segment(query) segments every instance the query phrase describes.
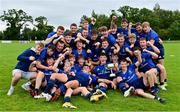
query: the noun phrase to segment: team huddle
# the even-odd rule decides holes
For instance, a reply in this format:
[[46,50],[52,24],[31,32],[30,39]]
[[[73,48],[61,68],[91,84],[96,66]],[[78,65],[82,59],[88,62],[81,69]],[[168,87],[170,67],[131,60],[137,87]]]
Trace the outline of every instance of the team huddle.
[[9,96],[13,94],[15,87],[20,79],[25,79],[29,81],[20,86],[31,93],[33,98],[38,99],[43,98],[47,101],[57,101],[60,96],[64,96],[64,102],[62,107],[67,108],[77,108],[71,101],[71,96],[81,94],[81,96],[85,97],[92,102],[96,102],[107,97],[106,92],[110,89],[118,90],[124,97],[135,95],[159,101],[161,103],[165,103],[166,100],[157,95],[160,89],[166,92],[167,88],[167,77],[166,70],[164,66],[164,49],[162,40],[158,36],[158,35],[150,26],[150,22],[137,23],[133,25],[125,19],[122,19],[120,28],[116,23],[117,17],[113,16],[109,30],[106,26],[102,26],[97,29],[92,29],[96,22],[96,18],[92,18],[90,23],[86,20],[84,20],[82,27],[79,31],[77,26],[74,22],[70,26],[70,30],[66,31],[63,26],[59,26],[56,32],[51,32],[43,42],[38,43],[33,47],[26,50],[17,57],[18,62],[15,68],[12,72],[12,81],[7,95]]

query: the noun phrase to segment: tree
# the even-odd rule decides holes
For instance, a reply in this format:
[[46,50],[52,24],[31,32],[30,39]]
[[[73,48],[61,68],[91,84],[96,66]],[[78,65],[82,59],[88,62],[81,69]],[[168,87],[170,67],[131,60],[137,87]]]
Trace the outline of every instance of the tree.
[[49,32],[52,32],[54,28],[53,26],[47,24],[48,21],[46,17],[42,16],[38,16],[40,17],[35,18],[35,20],[37,24],[35,24],[35,25],[37,29],[35,34],[38,40],[42,40],[46,38]]
[[30,22],[32,23],[33,21],[32,16],[27,15],[27,13],[22,10],[19,10],[11,9],[7,11],[4,11],[3,15],[0,16],[0,18],[1,20],[6,22],[8,27],[7,28],[5,32],[5,35],[6,39],[10,39],[14,40],[18,38],[20,35],[20,28],[21,30],[23,26],[26,22]]
[[180,40],[180,20],[177,20],[173,22],[168,29],[169,33],[169,38],[172,40]]
[[134,8],[129,6],[122,6],[124,7],[120,7],[117,11],[118,11],[122,14],[122,18],[125,18],[134,23],[139,21],[140,20],[139,16],[140,18],[140,10],[138,8]]
[[2,31],[0,31],[0,40],[3,40],[4,38],[4,32]]

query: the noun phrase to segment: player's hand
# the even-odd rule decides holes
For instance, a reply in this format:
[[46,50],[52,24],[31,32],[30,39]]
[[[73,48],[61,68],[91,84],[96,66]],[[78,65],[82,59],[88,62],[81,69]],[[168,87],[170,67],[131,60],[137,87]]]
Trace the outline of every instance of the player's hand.
[[111,81],[111,87],[114,89],[116,89],[116,84],[115,86],[114,82]]
[[102,36],[100,37],[102,41],[105,37],[103,36]]
[[134,51],[134,55],[137,56],[138,56],[138,51],[136,51],[138,50]]
[[130,48],[133,48],[134,46],[134,44],[132,44],[131,43]]
[[86,39],[86,41],[85,39],[86,43],[90,44],[89,43],[90,41]]
[[33,61],[32,64],[35,65],[36,65],[37,61]]
[[96,18],[92,17],[91,19],[91,23],[94,25],[96,22]]
[[49,66],[48,69],[49,70],[53,70],[53,66]]
[[100,42],[97,42],[94,44],[96,47],[100,45]]
[[147,46],[152,46],[152,43],[149,41],[147,41]]
[[118,68],[118,66],[119,68],[118,63],[116,63],[114,64],[115,68]]
[[132,27],[132,22],[130,22],[128,28],[131,29]]
[[117,16],[113,15],[115,16],[112,16],[112,20],[115,21],[117,20]]
[[35,59],[35,57],[34,56],[30,56],[29,59],[29,60],[34,61]]
[[70,72],[71,77],[72,76],[75,76],[75,73],[74,72]]
[[144,52],[148,52],[148,50],[147,49],[143,49]]
[[89,49],[88,48],[87,53],[91,53],[91,50]]
[[118,54],[118,50],[116,49],[112,52],[114,52],[114,54]]

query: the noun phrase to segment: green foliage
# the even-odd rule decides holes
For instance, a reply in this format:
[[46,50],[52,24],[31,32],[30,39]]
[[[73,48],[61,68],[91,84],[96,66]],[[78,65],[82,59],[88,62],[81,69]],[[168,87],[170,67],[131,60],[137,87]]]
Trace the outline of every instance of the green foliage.
[[[29,24],[33,24],[33,20],[32,16],[27,15],[27,13],[22,10],[19,10],[11,9],[7,11],[4,11],[3,15],[0,16],[0,20],[1,20],[7,23],[6,25],[8,26],[6,30],[0,34],[0,39],[13,40],[20,40],[18,39],[25,40],[37,39],[40,40],[45,39],[48,33],[52,31],[53,31],[54,27],[50,25],[47,24],[47,18],[43,16],[38,16],[40,17],[35,18],[36,25],[33,25],[38,29],[32,29],[28,28]],[[22,29],[22,33],[21,31]]]
[[35,21],[38,23],[35,25],[37,29],[35,32],[36,38],[38,40],[43,40],[47,37],[48,33],[53,31],[54,27],[47,24],[47,22],[48,22],[46,17],[42,16],[38,16],[40,17],[35,18]]
[[20,36],[20,29],[22,29],[23,25],[27,23],[25,22],[30,22],[32,23],[33,21],[32,16],[27,15],[27,13],[22,10],[19,10],[11,9],[7,11],[4,11],[3,15],[0,16],[0,18],[1,20],[6,22],[8,24],[6,24],[8,27],[4,33],[4,34],[6,38],[4,39],[11,40],[9,39],[13,40],[18,39],[16,38]]
[[178,21],[174,21],[168,29],[170,38],[172,40],[180,40],[180,20],[176,20]]
[[[178,39],[180,33],[176,33],[180,31],[175,31],[178,29],[178,25],[174,23],[176,22],[174,21],[180,20],[180,13],[178,10],[174,11],[161,9],[159,4],[155,4],[155,6],[153,10],[152,10],[145,8],[140,9],[138,8],[134,8],[129,6],[125,6],[121,7],[116,11],[115,10],[111,10],[111,14],[108,16],[109,15],[100,14],[96,14],[94,10],[92,12],[91,16],[96,18],[97,20],[97,22],[94,27],[96,29],[101,26],[104,25],[108,27],[110,26],[111,18],[114,14],[115,15],[118,17],[117,24],[119,27],[121,24],[121,20],[122,18],[126,18],[129,22],[131,22],[135,24],[137,22],[142,22],[146,21],[150,22],[151,26],[159,35],[163,40],[171,39],[174,40],[180,39],[179,37]],[[81,19],[85,17],[88,18],[89,21],[90,19],[91,18],[84,15]],[[176,29],[174,28],[175,26],[176,28]],[[169,33],[172,32],[174,33]]]
[[0,40],[3,40],[4,38],[4,32],[2,31],[0,31]]

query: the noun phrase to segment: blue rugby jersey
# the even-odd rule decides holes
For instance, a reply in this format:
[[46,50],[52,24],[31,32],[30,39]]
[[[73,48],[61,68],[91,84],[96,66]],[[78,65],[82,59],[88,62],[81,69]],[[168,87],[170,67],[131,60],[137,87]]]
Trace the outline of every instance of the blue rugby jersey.
[[107,68],[107,64],[103,64],[105,65],[100,65],[96,66],[93,70],[93,74],[94,72],[98,78],[106,79],[110,79],[109,74],[110,76],[111,71],[110,73],[110,69]]
[[18,62],[19,61],[16,66],[15,69],[19,69],[26,72],[29,70],[29,67],[32,62],[33,61],[29,60],[30,55],[31,56],[35,57],[35,60],[37,60],[39,56],[39,54],[36,54],[35,49],[36,48],[30,48],[26,50],[21,54],[17,57]]
[[127,71],[125,73],[121,70],[118,75],[118,76],[122,77],[124,83],[125,82],[129,84],[133,83],[134,81],[138,80],[138,77],[135,71],[136,66],[133,64],[132,64],[127,67]]

